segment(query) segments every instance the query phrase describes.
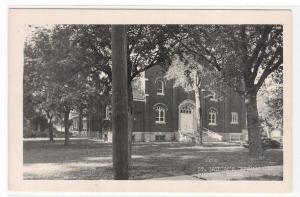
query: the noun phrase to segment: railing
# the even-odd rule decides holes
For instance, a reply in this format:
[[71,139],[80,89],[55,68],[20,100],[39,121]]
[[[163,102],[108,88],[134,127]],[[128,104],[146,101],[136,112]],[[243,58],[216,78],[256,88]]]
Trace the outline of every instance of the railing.
[[[213,138],[219,140],[217,141],[222,141],[223,136],[217,133],[206,128],[203,128],[203,132],[204,136],[205,134],[209,137],[207,138]],[[180,130],[178,131],[180,135],[184,137],[188,137],[192,139],[198,137],[199,137],[199,133],[196,132],[196,131],[193,133],[187,133],[181,132]]]
[[216,138],[221,141],[223,137],[223,136],[219,134],[204,127],[203,130],[203,134],[206,133],[208,137],[215,138]]

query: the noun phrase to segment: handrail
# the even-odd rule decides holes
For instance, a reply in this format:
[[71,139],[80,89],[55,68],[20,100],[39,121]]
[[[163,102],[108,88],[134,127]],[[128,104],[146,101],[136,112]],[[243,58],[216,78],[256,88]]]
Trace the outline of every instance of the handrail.
[[206,132],[208,136],[209,135],[214,135],[218,137],[216,138],[221,138],[222,140],[223,136],[216,132],[212,131],[207,128],[203,127],[204,132]]
[[[216,132],[210,130],[204,127],[203,126],[203,130],[207,135],[211,135],[212,138],[214,134],[215,139],[216,138],[218,138],[222,139],[224,137]],[[185,133],[180,130],[178,130],[179,134],[186,137],[190,137],[192,138],[198,136],[199,134],[198,132],[190,133]]]

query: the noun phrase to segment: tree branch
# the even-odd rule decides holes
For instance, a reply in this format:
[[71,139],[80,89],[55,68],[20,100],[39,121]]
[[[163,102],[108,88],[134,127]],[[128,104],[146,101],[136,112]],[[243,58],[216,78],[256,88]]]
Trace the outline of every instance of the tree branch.
[[266,51],[265,52],[267,45],[263,45],[265,46],[261,49],[261,53],[256,62],[253,69],[252,75],[255,77],[257,76],[257,73],[262,62],[264,58]]
[[221,70],[221,68],[215,61],[214,63],[212,62],[208,59],[203,54],[199,53],[196,51],[192,49],[185,44],[179,39],[178,39],[176,35],[175,34],[175,38],[184,48],[192,53],[197,56],[201,58],[199,59],[203,59],[206,62],[214,67],[219,71]]
[[[96,46],[92,45],[91,44],[91,48],[94,52],[99,58],[98,62],[100,63],[101,67],[101,69],[96,69],[102,71],[106,74],[107,74],[111,82],[112,80],[112,71],[108,64],[109,58],[106,57],[97,50]],[[101,60],[105,61],[101,64],[100,60],[101,62]]]
[[248,65],[252,65],[255,60],[258,57],[259,53],[262,49],[266,43],[265,43],[268,38],[268,34],[271,32],[272,28],[272,26],[266,26],[263,32],[262,36],[258,41],[256,46],[251,56],[247,61],[247,62]]
[[136,44],[139,40],[141,36],[142,30],[142,25],[139,25],[139,28],[138,33],[135,39],[134,38],[132,43],[130,43],[131,45],[132,46],[128,48],[128,51],[130,55],[131,53],[134,48]]
[[155,65],[156,65],[155,60],[158,55],[159,54],[156,54],[152,61],[149,63],[151,64],[149,64],[143,68],[142,68],[138,70],[135,71],[137,72],[132,73],[132,74],[129,79],[131,81],[139,74],[144,71],[150,68]]
[[266,51],[267,46],[269,45],[271,41],[273,41],[275,37],[279,35],[282,31],[280,30],[276,30],[278,31],[275,31],[273,36],[265,43],[263,47],[260,51],[261,51],[261,53],[258,57],[254,66],[253,71],[253,75],[256,76],[257,76],[257,73],[262,62],[265,57]]
[[[202,55],[201,57],[203,58],[211,64],[219,71],[221,70],[220,66],[217,61],[217,59],[211,52],[207,47],[202,44],[200,39],[200,43],[197,38],[203,37],[201,34],[195,33],[188,30],[190,34],[191,34],[193,39],[197,45],[196,47],[199,49],[199,46],[204,50],[207,55],[211,57],[209,58],[208,59],[205,55],[201,54]],[[199,30],[205,35],[204,37],[209,41],[206,41],[210,43],[213,40],[209,34],[205,31],[202,29]],[[199,54],[198,52],[197,54]]]
[[[255,83],[255,88],[258,92],[259,89],[262,85],[267,77],[273,72],[277,69],[279,68],[279,67],[283,62],[283,58],[282,54],[283,50],[282,47],[278,47],[274,55],[271,59],[267,64],[267,66],[264,70],[257,83],[256,85]],[[279,58],[275,64],[274,63],[277,57],[278,58]]]

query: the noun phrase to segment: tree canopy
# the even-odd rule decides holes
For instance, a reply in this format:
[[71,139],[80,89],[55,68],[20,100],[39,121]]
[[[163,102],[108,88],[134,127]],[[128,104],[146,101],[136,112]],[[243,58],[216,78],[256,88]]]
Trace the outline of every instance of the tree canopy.
[[[241,93],[245,97],[245,101],[247,105],[247,117],[250,147],[250,156],[260,157],[263,153],[260,137],[260,124],[257,107],[257,94],[268,77],[272,77],[272,73],[282,73],[283,65],[283,27],[280,25],[179,25],[173,27],[171,31],[176,39],[180,44],[180,49],[183,53],[182,54],[188,53],[194,58],[191,60],[203,65],[207,68],[213,68],[221,73],[218,81],[231,87],[237,92]],[[199,69],[195,67],[195,70]]]

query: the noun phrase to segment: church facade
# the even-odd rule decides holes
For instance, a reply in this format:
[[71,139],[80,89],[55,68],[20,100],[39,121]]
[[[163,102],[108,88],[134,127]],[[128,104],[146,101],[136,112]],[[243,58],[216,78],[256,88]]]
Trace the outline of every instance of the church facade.
[[[154,66],[147,70],[141,78],[133,86],[133,123],[132,142],[139,142],[168,141],[176,141],[191,142],[196,140],[197,134],[196,128],[197,128],[196,110],[195,95],[194,91],[187,91],[181,87],[174,87],[173,81],[165,78],[166,71],[160,66]],[[244,98],[227,86],[224,91],[227,94],[222,94],[208,89],[203,86],[200,97],[200,113],[203,130],[203,141],[238,141],[243,140],[247,137],[246,112]],[[87,117],[87,134],[101,138],[106,141],[112,141],[112,136],[110,118],[111,111],[109,105],[98,109],[98,115]],[[73,124],[77,125],[75,117]]]

